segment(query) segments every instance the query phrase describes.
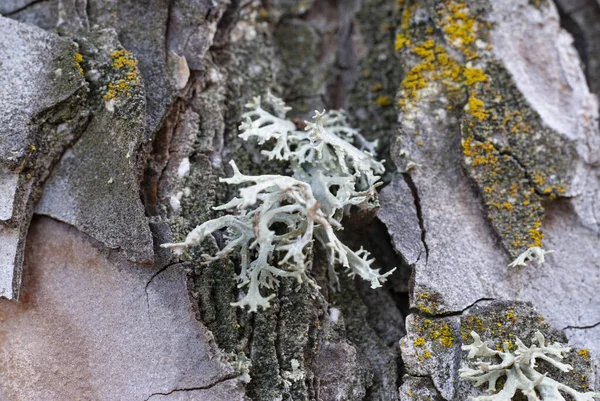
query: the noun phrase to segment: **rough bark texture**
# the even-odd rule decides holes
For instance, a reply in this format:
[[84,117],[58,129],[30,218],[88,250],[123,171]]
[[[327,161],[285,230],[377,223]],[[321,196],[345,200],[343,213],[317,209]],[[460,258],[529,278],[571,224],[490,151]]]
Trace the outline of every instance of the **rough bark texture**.
[[[582,391],[600,382],[600,137],[597,95],[600,91],[600,62],[597,55],[599,8],[595,1],[477,0],[305,0],[238,1],[234,0],[7,0],[0,5],[0,295],[0,400],[463,400],[483,393],[458,376],[471,329],[497,346],[516,337],[527,339],[538,329],[553,341],[569,342],[575,348],[566,359],[575,369],[567,374],[550,370],[549,376]],[[342,240],[354,249],[364,246],[376,257],[375,268],[398,270],[377,290],[340,272],[340,290],[329,287],[325,254],[315,251],[311,274],[321,289],[282,278],[272,308],[252,314],[230,306],[241,294],[235,276],[240,261],[236,255],[206,265],[201,257],[224,246],[217,235],[179,260],[159,244],[183,239],[195,226],[219,215],[212,207],[226,202],[234,193],[218,179],[230,175],[229,159],[247,174],[284,173],[286,164],[266,161],[255,144],[238,139],[240,116],[246,101],[270,91],[286,100],[299,124],[316,110],[344,108],[366,139],[379,140],[379,158],[387,160],[378,218],[345,217]],[[516,255],[536,244],[555,251],[542,266],[506,267]]]

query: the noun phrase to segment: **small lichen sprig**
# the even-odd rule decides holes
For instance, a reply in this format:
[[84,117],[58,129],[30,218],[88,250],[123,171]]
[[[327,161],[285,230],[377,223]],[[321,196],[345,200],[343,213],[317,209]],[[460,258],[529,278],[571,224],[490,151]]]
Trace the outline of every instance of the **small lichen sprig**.
[[496,394],[471,397],[474,401],[511,401],[518,390],[530,401],[566,401],[562,394],[566,394],[576,401],[591,401],[600,398],[600,393],[589,392],[581,393],[575,390],[536,371],[536,359],[542,360],[564,372],[572,371],[573,367],[559,361],[567,353],[571,351],[571,347],[566,347],[556,343],[546,345],[544,337],[538,330],[534,335],[531,347],[526,347],[520,339],[516,339],[517,348],[513,353],[509,352],[509,344],[504,342],[502,351],[490,349],[486,342],[482,342],[479,335],[475,332],[470,333],[474,340],[472,344],[462,346],[462,350],[468,351],[468,359],[496,357],[501,358],[501,363],[495,364],[488,362],[477,362],[474,369],[464,366],[459,370],[460,377],[473,383],[477,388],[487,382],[488,384],[487,392],[492,393],[496,392],[496,382],[502,377],[506,376],[506,381],[502,389]]
[[527,262],[532,261],[537,261],[538,265],[545,263],[545,254],[550,254],[554,252],[553,250],[546,251],[540,247],[531,247],[522,253],[512,262],[507,266],[511,267],[522,266],[526,266]]
[[[203,255],[207,262],[224,257],[237,249],[240,255],[239,288],[247,287],[246,294],[232,306],[249,307],[249,312],[256,312],[259,306],[266,310],[275,294],[263,296],[260,289],[275,289],[280,277],[290,277],[317,286],[307,274],[311,264],[312,247],[315,241],[327,251],[330,279],[338,280],[333,267],[338,263],[346,268],[351,276],[358,275],[370,282],[373,289],[379,287],[394,270],[381,274],[370,266],[373,262],[366,250],[353,251],[337,238],[335,231],[342,229],[341,221],[351,206],[361,204],[376,196],[379,174],[384,172],[383,164],[375,159],[371,152],[359,150],[346,140],[354,139],[373,150],[374,143],[366,141],[359,133],[348,126],[344,115],[340,112],[316,113],[313,122],[306,122],[306,130],[300,130],[284,116],[289,109],[280,99],[268,94],[267,100],[275,114],[262,109],[260,96],[245,105],[250,110],[243,114],[244,121],[240,126],[240,137],[245,140],[255,139],[259,145],[274,143],[273,149],[261,151],[267,158],[288,161],[294,176],[269,175],[251,176],[241,174],[234,161],[230,162],[234,175],[220,180],[232,185],[244,184],[236,198],[214,209],[232,213],[203,223],[188,234],[184,242],[163,244],[177,255],[182,254],[186,248],[200,244],[213,233],[223,229],[227,245],[213,256]],[[286,227],[282,232],[275,232],[276,225]]]

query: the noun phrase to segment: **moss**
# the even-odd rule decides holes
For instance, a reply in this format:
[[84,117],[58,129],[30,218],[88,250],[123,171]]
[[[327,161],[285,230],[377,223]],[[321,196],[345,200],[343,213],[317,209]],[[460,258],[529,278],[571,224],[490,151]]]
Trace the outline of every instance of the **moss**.
[[[462,126],[463,144],[468,143],[468,150],[463,149],[464,161],[467,172],[476,183],[487,208],[488,218],[508,251],[515,257],[530,246],[543,246],[543,235],[542,226],[544,215],[543,202],[566,194],[568,172],[573,146],[564,138],[544,125],[537,114],[531,110],[503,67],[491,61],[486,70],[494,79],[480,84],[472,89],[473,95],[485,102],[485,120],[474,113],[467,113],[467,117]],[[483,163],[484,159],[496,159],[497,163]],[[481,144],[489,144],[494,147],[482,148]]]
[[282,88],[282,97],[295,112],[303,112],[302,116],[307,118],[309,114],[325,105],[315,104],[315,95],[325,79],[325,71],[320,67],[319,52],[319,35],[311,25],[307,22],[292,18],[289,23],[279,25],[274,32],[274,38],[279,58],[284,64],[279,76],[279,82]]
[[[398,38],[395,28],[400,24],[400,8],[395,2],[386,0],[365,0],[355,18],[366,51],[359,59],[358,69],[361,76],[355,81],[348,96],[343,97],[341,107],[346,107],[351,115],[355,117],[353,123],[368,140],[379,139],[379,149],[387,152],[395,136],[389,133],[395,132],[397,113],[394,106],[396,93],[402,77],[402,72],[398,65],[398,53],[395,49],[402,41],[402,37]],[[379,158],[389,160],[386,164],[386,171],[391,172],[396,168],[389,156],[382,154]],[[380,104],[384,97],[389,99],[390,104]],[[387,175],[383,179],[387,180],[391,177]]]
[[543,235],[540,231],[541,224],[544,214],[540,196],[531,190],[525,173],[519,164],[511,157],[507,155],[501,155],[491,141],[481,142],[469,137],[463,139],[463,152],[467,169],[482,190],[481,195],[486,206],[489,220],[500,235],[506,248],[520,250],[532,246],[540,246]]

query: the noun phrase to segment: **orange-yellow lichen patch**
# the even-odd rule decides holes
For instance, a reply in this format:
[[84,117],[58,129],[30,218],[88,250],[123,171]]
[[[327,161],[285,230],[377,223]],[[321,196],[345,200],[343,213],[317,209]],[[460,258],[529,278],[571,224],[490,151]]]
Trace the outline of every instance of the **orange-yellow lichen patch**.
[[126,50],[116,50],[110,54],[113,61],[112,66],[116,68],[121,68],[128,67],[132,69],[137,68],[138,61],[134,57],[132,53]]
[[509,350],[512,350],[514,347],[514,343],[510,340],[503,340],[502,343],[502,345],[496,345],[496,350],[499,351],[503,351],[503,344],[506,343]]
[[541,247],[542,245],[542,239],[544,238],[544,234],[537,228],[532,228],[534,229],[528,229],[527,232],[529,233],[531,241],[532,241],[529,246],[532,247]]
[[578,353],[578,355],[585,359],[589,359],[589,350],[587,349],[581,349]]
[[119,96],[131,96],[130,89],[132,84],[133,85],[139,82],[139,71],[137,66],[138,62],[135,58],[132,53],[126,50],[116,50],[110,54],[112,61],[111,65],[118,73],[122,77],[112,82],[108,82],[106,94],[103,97],[105,101],[109,101],[118,97]]
[[444,31],[448,39],[448,43],[456,49],[461,51],[468,60],[472,59],[477,57],[477,52],[470,46],[475,42],[477,31],[477,22],[469,16],[470,10],[466,5],[456,1],[449,1],[444,7],[443,17],[441,23]]
[[417,337],[414,341],[413,343],[415,347],[421,347],[425,346],[426,342],[425,338],[421,337]]
[[410,40],[405,36],[407,35],[401,34],[400,33],[396,35],[395,46],[395,50],[397,51],[401,49],[405,46],[411,45],[410,44]]
[[81,65],[81,64],[83,61],[83,55],[79,53],[76,53],[74,57],[75,64],[76,64],[79,70],[82,75],[84,74],[84,71]]
[[544,175],[540,172],[536,172],[532,175],[532,179],[535,184],[539,185],[543,185],[546,181]]
[[485,106],[483,101],[475,97],[472,93],[468,101],[468,112],[472,114],[476,118],[480,120],[485,120],[488,115],[485,111]]
[[471,86],[479,82],[487,82],[488,78],[481,68],[472,68],[468,67],[463,70],[464,81],[465,85]]
[[[484,143],[478,142],[476,144],[472,144],[471,140],[472,141],[469,137],[463,144],[463,153],[467,156],[473,157],[471,164],[471,166],[475,167],[483,165],[487,165],[496,166],[498,163],[498,158],[496,150],[494,146],[489,140]],[[464,144],[468,141],[468,149],[466,149]]]
[[472,138],[470,137],[466,138],[462,141],[463,154],[468,157],[470,157],[472,154],[471,150],[472,144]]
[[411,19],[414,12],[417,6],[416,4],[412,4],[404,10],[402,15],[401,24],[401,29],[406,32],[409,28]]

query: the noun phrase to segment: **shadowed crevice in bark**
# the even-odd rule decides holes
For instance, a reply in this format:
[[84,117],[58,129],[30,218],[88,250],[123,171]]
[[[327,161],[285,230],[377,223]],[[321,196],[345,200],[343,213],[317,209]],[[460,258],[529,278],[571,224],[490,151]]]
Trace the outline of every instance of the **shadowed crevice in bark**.
[[220,380],[212,384],[205,386],[198,387],[180,388],[176,388],[171,390],[167,392],[161,392],[153,393],[143,401],[149,401],[157,396],[168,396],[175,393],[184,392],[190,392],[204,390],[208,390],[213,388],[218,385],[223,383],[236,377],[235,375],[231,375]]
[[[409,188],[413,197],[420,229],[421,229],[421,241],[424,247],[425,251],[425,264],[427,263],[429,256],[429,249],[426,240],[426,231],[424,223],[421,205],[418,191],[417,187],[411,177],[409,173],[403,173],[402,176]],[[418,256],[417,261],[420,259],[421,255]]]

